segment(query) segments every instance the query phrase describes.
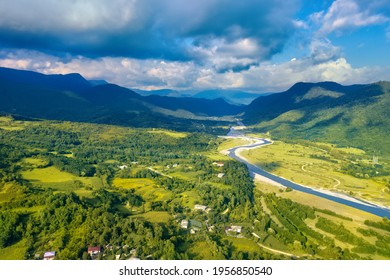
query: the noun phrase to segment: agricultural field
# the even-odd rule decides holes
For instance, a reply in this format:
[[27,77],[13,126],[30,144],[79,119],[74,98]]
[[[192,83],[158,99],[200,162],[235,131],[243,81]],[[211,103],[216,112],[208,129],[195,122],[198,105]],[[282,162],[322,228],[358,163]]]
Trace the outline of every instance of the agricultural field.
[[[386,206],[390,206],[390,194],[389,189],[390,175],[389,170],[390,166],[385,162],[381,165],[373,163],[370,157],[364,151],[354,148],[338,148],[329,144],[325,144],[305,142],[305,144],[292,143],[288,143],[280,141],[276,141],[271,145],[242,152],[242,155],[246,157],[249,161],[274,174],[285,178],[300,184],[319,189],[326,189],[347,194],[365,200],[371,201]],[[351,168],[358,169],[360,166],[367,167],[367,174],[363,171],[352,173]]]

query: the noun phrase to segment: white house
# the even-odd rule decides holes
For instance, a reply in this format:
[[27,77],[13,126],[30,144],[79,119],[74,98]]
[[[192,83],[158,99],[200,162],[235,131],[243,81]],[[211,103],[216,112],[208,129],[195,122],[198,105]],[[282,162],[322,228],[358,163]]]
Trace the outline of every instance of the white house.
[[223,178],[225,175],[225,173],[218,173],[217,176],[219,178]]
[[181,228],[186,229],[188,228],[188,224],[189,224],[188,220],[182,220],[180,226]]
[[204,205],[200,205],[196,204],[194,207],[195,210],[207,211],[206,210],[208,207]]
[[55,251],[49,251],[51,252],[45,252],[44,254],[44,258],[42,259],[47,260],[54,260],[56,254]]

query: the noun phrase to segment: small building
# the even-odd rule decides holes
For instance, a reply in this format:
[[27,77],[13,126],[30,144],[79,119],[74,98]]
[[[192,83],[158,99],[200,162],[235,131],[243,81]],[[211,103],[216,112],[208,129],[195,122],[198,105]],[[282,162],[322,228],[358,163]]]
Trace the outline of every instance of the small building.
[[55,251],[48,251],[50,252],[46,252],[45,251],[43,260],[53,260],[55,259],[55,255],[56,255]]
[[229,226],[225,228],[226,233],[230,232],[234,232],[235,233],[240,234],[242,230],[242,226]]
[[189,220],[182,220],[180,226],[180,227],[184,229],[188,229],[189,222],[187,221]]
[[196,210],[206,211],[208,207],[204,205],[200,205],[196,204],[194,207],[195,211]]
[[218,173],[217,176],[219,178],[223,178],[225,175],[225,173]]
[[222,162],[214,162],[211,164],[218,166],[219,167],[223,167],[224,165],[224,163]]
[[88,254],[92,257],[90,258],[95,258],[97,255],[101,253],[101,248],[100,246],[96,246],[94,247],[90,246],[89,248],[88,246]]
[[120,170],[123,170],[129,167],[126,165],[122,165],[120,166],[119,167]]
[[173,168],[177,168],[178,166],[178,164],[173,164],[172,166]]

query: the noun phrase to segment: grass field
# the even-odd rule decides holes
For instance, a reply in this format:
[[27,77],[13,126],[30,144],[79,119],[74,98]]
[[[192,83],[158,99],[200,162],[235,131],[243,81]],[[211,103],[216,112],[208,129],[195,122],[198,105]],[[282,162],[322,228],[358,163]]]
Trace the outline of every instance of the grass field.
[[199,195],[194,191],[186,191],[182,193],[176,196],[176,197],[173,201],[173,202],[177,202],[184,206],[185,207],[189,207],[187,208],[193,209],[195,205],[199,203],[199,199],[200,199]]
[[209,151],[203,154],[213,161],[223,161],[230,160],[232,159],[225,155],[225,154],[227,150],[236,146],[248,144],[250,142],[240,139],[239,139],[220,138],[221,142],[218,147],[217,151]]
[[35,158],[31,157],[29,158],[25,158],[22,160],[22,164],[26,164],[31,166],[34,167],[39,167],[44,166],[48,164],[48,161],[46,159],[42,158]]
[[0,129],[11,131],[19,130],[23,130],[25,127],[25,125],[23,121],[16,121],[11,117],[4,116],[0,116]]
[[172,218],[172,217],[169,213],[162,211],[151,211],[144,213],[131,216],[135,218],[140,218],[148,221],[152,223],[168,223]]
[[26,240],[22,240],[12,245],[5,248],[0,249],[0,260],[23,260],[26,252],[27,245],[26,247]]
[[[384,180],[390,178],[389,176],[385,177],[370,178],[366,179],[362,178],[358,178],[339,172],[341,165],[345,160],[340,158],[333,161],[328,152],[313,146],[305,146],[298,144],[293,144],[276,141],[274,144],[259,148],[242,152],[242,155],[252,163],[279,176],[283,177],[300,184],[316,188],[323,188],[346,193],[362,199],[373,201],[390,207],[390,194],[385,186]],[[334,148],[336,152],[343,153],[349,152],[346,156],[360,155],[363,151],[351,148],[343,149]]]
[[183,138],[187,136],[187,134],[182,132],[178,132],[165,130],[155,129],[157,130],[149,130],[148,133],[157,134],[164,134],[174,138]]
[[2,187],[0,189],[0,203],[2,202],[6,202],[19,197],[22,193],[20,187],[11,183],[7,183]]
[[51,166],[46,168],[35,168],[31,170],[25,171],[22,172],[23,179],[30,181],[33,184],[42,187],[47,188],[51,188],[58,191],[73,191],[82,196],[91,196],[93,190],[87,190],[83,187],[88,187],[94,189],[103,187],[103,183],[101,179],[97,177],[79,177],[74,175],[67,172],[61,171],[55,167]]
[[207,242],[203,241],[198,241],[193,244],[188,250],[188,255],[192,257],[191,258],[199,260],[219,260],[224,258],[222,254],[214,251],[212,247]]
[[183,172],[185,171],[174,172],[166,173],[173,177],[176,177],[180,179],[186,180],[190,180],[195,181],[199,180],[199,177],[205,173],[202,171],[196,171],[198,172],[191,171]]
[[121,178],[117,178],[113,180],[113,185],[119,188],[130,189],[134,189],[136,194],[142,196],[145,201],[153,202],[156,201],[166,201],[172,197],[172,192],[163,188],[156,186],[153,180],[149,179],[141,178],[127,178],[125,179]]

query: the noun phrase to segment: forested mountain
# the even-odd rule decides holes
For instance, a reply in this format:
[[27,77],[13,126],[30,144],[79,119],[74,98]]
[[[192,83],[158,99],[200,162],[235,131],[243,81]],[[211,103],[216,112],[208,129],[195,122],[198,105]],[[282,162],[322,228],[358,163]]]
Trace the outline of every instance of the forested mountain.
[[390,126],[390,114],[388,109],[390,105],[390,82],[379,82],[374,84],[345,86],[331,82],[322,83],[298,83],[286,91],[268,96],[260,97],[254,101],[246,108],[244,118],[245,122],[254,126],[261,131],[269,131],[275,136],[287,138],[304,139],[320,141],[326,141],[338,144],[366,148],[372,151],[390,155],[390,148],[386,143]]
[[113,84],[90,82],[78,74],[58,75],[46,75],[29,71],[25,71],[5,68],[0,68],[0,112],[8,114],[15,114],[30,117],[63,120],[108,123],[136,126],[170,127],[175,128],[181,125],[188,128],[188,119],[199,120],[206,120],[210,117],[214,118],[229,115],[235,115],[241,111],[241,107],[229,104],[221,99],[215,100],[162,97],[150,97],[142,96],[128,89]]
[[[181,130],[197,130],[215,126],[218,118],[228,115],[242,117],[245,124],[253,126],[255,130],[263,132],[270,131],[274,137],[314,140],[365,148],[380,154],[390,154],[390,149],[386,143],[387,132],[390,131],[390,116],[388,110],[390,106],[390,82],[379,82],[374,84],[345,86],[332,82],[310,83],[297,83],[287,91],[259,97],[247,106],[239,106],[231,105],[221,98],[215,99],[161,96],[154,95],[143,96],[131,90],[112,84],[101,82],[88,81],[78,74],[58,75],[46,75],[29,71],[0,68],[0,113],[27,117],[124,125],[138,127],[162,127]],[[208,92],[213,97],[219,96],[218,92],[204,91],[202,96],[206,97]],[[217,123],[225,126],[233,124],[225,121]]]

